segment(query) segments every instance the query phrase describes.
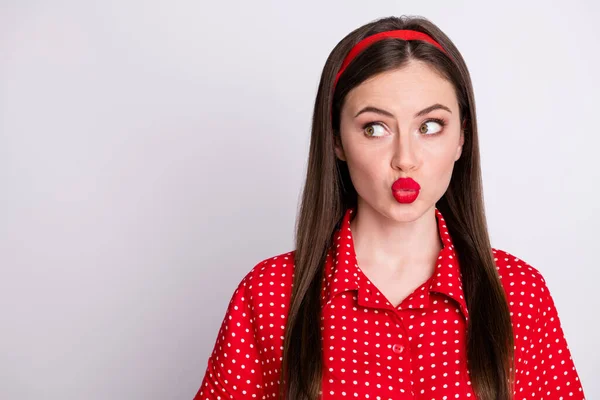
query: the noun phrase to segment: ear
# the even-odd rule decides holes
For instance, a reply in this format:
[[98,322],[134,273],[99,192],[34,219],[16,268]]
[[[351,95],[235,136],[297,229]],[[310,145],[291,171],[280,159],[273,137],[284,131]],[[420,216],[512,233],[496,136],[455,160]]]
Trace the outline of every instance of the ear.
[[345,153],[341,142],[341,136],[337,131],[334,135],[334,150],[336,154],[337,158],[343,161],[346,161]]

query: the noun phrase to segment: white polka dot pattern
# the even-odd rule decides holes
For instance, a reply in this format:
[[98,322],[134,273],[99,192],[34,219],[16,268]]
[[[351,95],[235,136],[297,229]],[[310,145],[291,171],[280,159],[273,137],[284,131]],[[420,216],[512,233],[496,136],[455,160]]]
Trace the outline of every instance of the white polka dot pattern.
[[509,304],[515,340],[515,400],[526,399],[544,399],[548,400],[585,399],[583,389],[564,335],[555,305],[546,283],[541,273],[524,261],[502,250],[493,249],[494,257]]
[[[469,377],[466,359],[465,338],[469,315],[463,293],[460,270],[453,244],[441,212],[435,209],[439,231],[444,247],[440,252],[435,273],[395,308],[361,270],[356,261],[350,225],[351,216],[355,211],[351,209],[346,212],[327,255],[324,271],[321,294],[322,315],[320,323],[323,360],[322,399],[413,399],[442,400],[475,398]],[[262,260],[243,278],[232,297],[222,324],[201,385],[194,399],[276,399],[282,358],[284,332],[292,286],[294,251]],[[538,271],[523,261],[501,250],[493,249],[496,265],[509,302],[515,338],[515,400],[536,399],[584,399],[583,391],[561,328],[556,309],[544,280]]]

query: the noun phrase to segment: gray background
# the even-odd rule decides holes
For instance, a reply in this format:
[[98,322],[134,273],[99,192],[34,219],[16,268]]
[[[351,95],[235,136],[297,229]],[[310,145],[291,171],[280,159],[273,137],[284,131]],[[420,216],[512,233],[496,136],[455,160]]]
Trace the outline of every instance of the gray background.
[[524,259],[542,272],[552,292],[588,399],[600,398],[598,327],[598,266],[599,110],[599,2],[503,2],[501,6],[472,1],[202,2],[203,1],[0,1],[0,399],[190,399],[198,389],[228,301],[241,278],[260,260],[293,249],[293,226],[307,158],[311,112],[321,69],[330,50],[348,31],[379,16],[421,14],[439,25],[455,42],[467,61],[474,83],[479,120],[487,212],[493,245]]

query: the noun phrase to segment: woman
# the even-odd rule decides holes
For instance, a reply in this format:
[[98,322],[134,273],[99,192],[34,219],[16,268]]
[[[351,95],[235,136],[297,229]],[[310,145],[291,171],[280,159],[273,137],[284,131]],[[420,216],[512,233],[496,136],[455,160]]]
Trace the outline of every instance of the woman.
[[344,399],[583,399],[584,395],[549,291],[539,271],[506,251],[491,248],[484,212],[474,95],[469,73],[461,55],[447,36],[426,18],[388,18],[375,21],[350,32],[333,50],[324,67],[315,104],[307,175],[297,227],[295,250],[261,261],[245,276],[234,293],[216,341],[197,399]]

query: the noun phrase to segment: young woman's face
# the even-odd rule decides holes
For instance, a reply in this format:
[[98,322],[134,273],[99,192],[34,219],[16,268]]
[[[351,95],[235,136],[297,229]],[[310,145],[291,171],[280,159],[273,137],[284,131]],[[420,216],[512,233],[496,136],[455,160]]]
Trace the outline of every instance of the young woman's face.
[[[347,162],[352,182],[359,196],[359,204],[362,202],[388,217],[399,221],[415,219],[433,206],[444,194],[449,184],[455,162],[460,157],[464,140],[456,95],[452,84],[441,77],[425,63],[412,61],[404,68],[383,73],[369,79],[349,92],[342,108],[340,125],[341,143],[337,142],[335,150],[338,158]],[[391,187],[397,178],[413,178],[421,186],[416,200],[408,203],[397,200],[398,192]]]

